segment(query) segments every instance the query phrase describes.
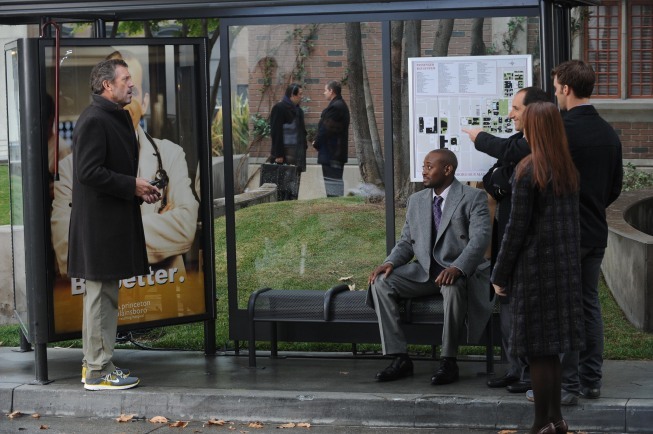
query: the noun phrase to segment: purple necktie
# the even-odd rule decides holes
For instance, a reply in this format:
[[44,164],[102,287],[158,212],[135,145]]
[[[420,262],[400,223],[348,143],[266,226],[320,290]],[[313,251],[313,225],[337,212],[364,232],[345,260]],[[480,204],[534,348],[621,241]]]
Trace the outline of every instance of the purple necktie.
[[442,213],[441,205],[443,201],[443,198],[439,196],[435,196],[435,198],[433,202],[433,211],[434,223],[435,233],[437,234],[438,229],[441,221]]

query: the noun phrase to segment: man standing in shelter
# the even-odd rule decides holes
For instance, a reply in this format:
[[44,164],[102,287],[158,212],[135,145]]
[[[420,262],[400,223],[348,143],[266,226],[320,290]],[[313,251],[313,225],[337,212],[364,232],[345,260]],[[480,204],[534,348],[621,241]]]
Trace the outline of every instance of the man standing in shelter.
[[118,58],[99,62],[91,71],[92,104],[83,111],[77,122],[73,137],[73,196],[69,238],[68,275],[72,277],[86,279],[82,332],[85,379],[85,390],[126,389],[136,386],[140,379],[130,375],[128,370],[117,368],[112,361],[118,318],[118,280],[148,273],[147,255],[140,209],[140,202],[153,203],[159,200],[161,192],[146,179],[136,177],[138,168],[138,145],[130,117],[124,107],[131,102],[133,83],[126,63]]
[[433,385],[449,384],[458,380],[457,353],[460,339],[464,332],[466,316],[468,321],[469,341],[476,341],[487,323],[493,303],[489,293],[489,262],[483,258],[492,234],[486,192],[460,183],[455,177],[457,158],[449,149],[438,149],[428,153],[424,160],[422,172],[425,189],[410,196],[408,201],[406,219],[400,239],[384,262],[371,273],[369,280],[368,304],[373,304],[377,314],[384,354],[394,356],[393,361],[386,369],[376,374],[376,381],[391,381],[413,374],[413,364],[407,353],[407,342],[401,326],[398,302],[402,298],[411,298],[441,293],[444,300],[444,318],[440,369],[430,378]]
[[574,59],[558,65],[551,73],[555,90],[555,95],[563,117],[571,155],[580,174],[580,208],[582,289],[585,335],[585,351],[562,354],[562,403],[568,405],[577,404],[579,394],[586,398],[595,399],[599,397],[601,389],[604,339],[602,318],[598,292],[600,268],[607,244],[608,230],[605,209],[620,196],[623,178],[622,149],[620,140],[611,125],[601,118],[596,110],[590,103],[595,81],[595,74],[590,64]]
[[[483,178],[484,189],[497,201],[495,213],[492,241],[492,249],[493,263],[498,253],[509,218],[511,207],[511,191],[512,187],[510,181],[517,162],[530,153],[530,148],[523,135],[521,117],[527,105],[533,102],[542,101],[549,101],[547,94],[538,87],[528,87],[518,91],[513,97],[511,110],[509,116],[512,120],[517,133],[508,138],[500,138],[487,133],[479,128],[463,129],[474,143],[476,149],[498,159]],[[511,325],[512,321],[509,306],[509,296],[500,298],[500,317],[502,340],[502,344],[509,366],[504,376],[488,380],[487,385],[491,388],[505,388],[512,393],[525,393],[531,388],[528,362],[526,358],[521,358],[513,355],[509,340]]]

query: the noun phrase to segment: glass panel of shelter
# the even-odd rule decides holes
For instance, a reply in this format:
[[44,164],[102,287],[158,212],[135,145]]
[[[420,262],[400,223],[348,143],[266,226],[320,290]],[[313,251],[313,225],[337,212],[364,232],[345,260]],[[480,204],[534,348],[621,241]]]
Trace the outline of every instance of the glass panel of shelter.
[[[347,284],[358,290],[366,290],[368,273],[385,257],[385,209],[382,200],[382,160],[361,162],[360,153],[383,155],[383,109],[380,23],[304,23],[287,25],[249,25],[238,29],[231,51],[232,117],[235,177],[246,182],[235,187],[237,195],[245,191],[265,195],[260,189],[262,172],[264,181],[269,181],[268,171],[293,171],[297,167],[267,165],[271,155],[270,116],[274,105],[283,101],[287,89],[294,96],[297,84],[302,87],[302,96],[297,109],[289,105],[289,110],[302,110],[307,133],[305,145],[301,139],[298,146],[306,146],[306,168],[297,179],[299,184],[295,199],[292,185],[279,185],[287,191],[275,197],[276,202],[259,204],[240,209],[236,198],[236,232],[239,308],[245,308],[251,292],[263,287],[286,289],[326,289],[339,284]],[[347,60],[352,44],[345,35],[358,33],[357,42],[366,61],[368,105],[361,101],[366,123],[370,122],[375,134],[356,135],[353,95],[364,96],[362,80],[357,91],[352,92],[352,74]],[[351,122],[347,133],[339,138],[320,121],[322,111],[330,104],[330,93],[324,89],[331,80],[341,83],[343,99],[349,110]],[[329,165],[344,162],[332,153],[345,142],[347,161],[342,170],[342,181],[329,172]],[[330,148],[331,156],[325,160],[313,146],[319,133],[316,146]],[[216,242],[220,243],[224,222],[216,219]],[[364,178],[360,167],[364,163],[375,172]],[[218,277],[218,294],[226,292]],[[222,268],[219,257],[216,262],[218,276]],[[237,172],[246,168],[247,175],[241,178]],[[246,154],[247,163],[242,163],[241,154]],[[292,184],[295,177],[287,178]],[[331,128],[344,128],[341,124]]]
[[[297,199],[239,209],[236,214],[237,269],[239,308],[246,308],[250,293],[262,287],[289,289],[325,289],[344,283],[357,290],[366,290],[368,274],[385,259],[385,206],[382,182],[369,175],[375,167],[383,175],[383,168],[387,163],[383,145],[383,129],[393,120],[383,118],[381,46],[381,27],[379,22],[349,24],[343,23],[281,25],[250,25],[239,29],[231,49],[232,120],[234,140],[234,170],[247,166],[247,177],[243,184],[236,183],[236,194],[255,191],[259,188],[261,169],[269,159],[271,150],[269,129],[271,108],[281,100],[288,86],[294,83],[303,85],[303,96],[299,106],[303,109],[308,136],[306,172],[301,174]],[[344,170],[344,197],[327,197],[324,178],[316,150],[311,145],[323,110],[327,105],[324,87],[331,79],[343,82],[342,95],[351,112],[352,124],[349,129],[348,161]],[[480,35],[484,45],[482,55],[529,54],[533,56],[533,84],[541,87],[541,74],[539,66],[539,19],[535,17],[493,17],[483,19]],[[393,91],[403,92],[401,98],[393,99],[392,114],[394,119],[395,234],[398,239],[404,222],[406,199],[410,193],[422,188],[421,182],[409,182],[408,164],[410,159],[407,120],[407,86],[405,58],[393,52],[391,58],[402,60],[400,76],[392,76]],[[352,95],[360,95],[355,88],[349,58],[357,46],[349,37],[360,28],[360,38],[369,89],[364,105],[369,130],[378,134],[354,133],[354,126],[363,124],[352,109]],[[446,56],[471,55],[474,19],[455,19]],[[433,57],[439,20],[424,20],[420,23],[415,52],[410,57]],[[392,45],[406,50],[406,31],[415,22],[405,21],[401,44]],[[216,221],[216,242],[220,243],[224,222]],[[226,280],[222,285],[218,277],[218,293],[226,293]],[[218,274],[227,267],[216,260]],[[247,164],[241,161],[240,153],[247,154]]]

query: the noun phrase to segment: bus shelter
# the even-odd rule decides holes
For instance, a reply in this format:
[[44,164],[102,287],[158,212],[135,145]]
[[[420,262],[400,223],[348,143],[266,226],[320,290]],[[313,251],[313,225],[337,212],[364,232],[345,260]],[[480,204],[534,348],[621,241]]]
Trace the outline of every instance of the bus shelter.
[[[152,271],[151,276],[122,282],[125,292],[141,292],[138,297],[124,302],[123,330],[204,320],[206,354],[215,352],[216,292],[218,296],[217,315],[228,315],[228,337],[238,345],[249,337],[247,302],[249,294],[272,283],[286,287],[326,289],[343,281],[364,290],[367,275],[360,271],[382,260],[395,243],[405,198],[417,187],[408,181],[410,155],[407,128],[407,58],[513,54],[529,55],[533,60],[532,82],[553,96],[548,71],[571,56],[572,8],[598,4],[597,0],[407,1],[191,1],[4,2],[0,15],[1,25],[35,24],[41,28],[42,38],[20,40],[5,46],[10,141],[10,173],[12,177],[12,223],[15,256],[24,255],[24,266],[15,278],[15,306],[25,335],[35,348],[37,381],[47,382],[46,343],[79,335],[75,325],[66,324],[75,308],[79,284],[65,281],[65,254],[58,250],[65,220],[58,220],[58,186],[69,162],[57,155],[54,174],[49,167],[48,95],[54,95],[59,135],[73,128],[81,97],[75,83],[84,83],[95,58],[115,53],[138,60],[150,93],[150,110],[141,120],[139,127],[182,148],[190,193],[196,203],[192,246],[179,255],[188,266],[180,287],[178,268],[168,264]],[[319,185],[303,192],[290,216],[280,207],[270,214],[248,217],[236,212],[238,196],[243,193],[268,155],[269,139],[264,132],[269,112],[288,84],[299,83],[305,88],[304,108],[308,130],[315,129],[325,102],[320,98],[326,81],[341,80],[352,114],[348,168],[358,183],[358,199],[322,199],[321,176],[308,170],[302,176],[302,185]],[[122,37],[108,38],[108,27],[125,21],[219,19],[217,30],[205,38]],[[320,323],[280,327],[279,340],[359,343],[372,342],[377,329],[370,327],[342,330],[324,328]],[[373,238],[347,232],[345,214],[357,211],[370,220]],[[58,38],[61,23],[90,23],[92,31],[87,38]],[[152,293],[152,287],[173,283],[173,295]],[[317,238],[299,230],[311,224],[322,232]],[[215,219],[215,199],[224,201],[223,216]],[[316,154],[309,146],[307,162],[316,167]],[[215,174],[216,158],[221,158],[221,174]],[[223,192],[215,194],[216,184],[223,185]],[[457,138],[446,134],[448,146]],[[258,248],[246,243],[250,236]],[[55,194],[50,195],[52,174]]]

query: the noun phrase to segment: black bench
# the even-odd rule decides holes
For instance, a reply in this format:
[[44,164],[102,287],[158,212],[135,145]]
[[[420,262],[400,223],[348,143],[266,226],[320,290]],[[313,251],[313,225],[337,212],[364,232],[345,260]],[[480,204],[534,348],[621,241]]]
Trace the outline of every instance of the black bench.
[[[256,322],[271,322],[271,357],[277,357],[277,323],[366,324],[377,324],[376,312],[365,303],[366,291],[350,291],[348,286],[343,284],[334,287],[326,291],[312,290],[289,290],[265,288],[257,290],[249,297],[248,310],[250,331],[249,336],[249,367],[256,367]],[[400,306],[402,322],[411,326],[430,327],[429,334],[433,346],[441,344],[443,317],[443,300],[440,294],[431,296],[403,300]],[[486,329],[486,372],[492,374],[494,360],[492,344],[492,328],[493,321],[491,318]],[[410,344],[410,335],[406,334]]]

